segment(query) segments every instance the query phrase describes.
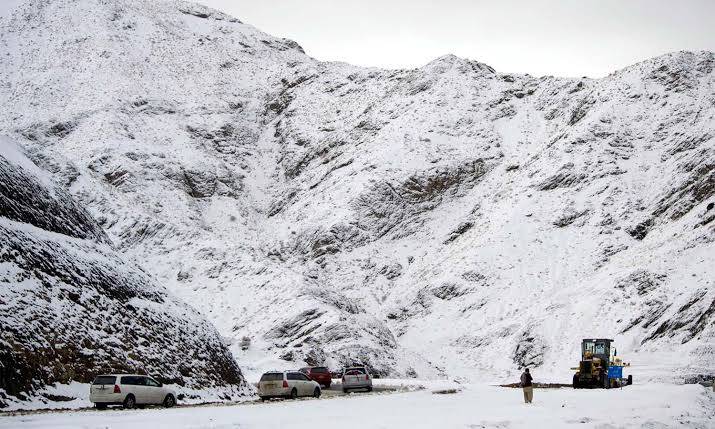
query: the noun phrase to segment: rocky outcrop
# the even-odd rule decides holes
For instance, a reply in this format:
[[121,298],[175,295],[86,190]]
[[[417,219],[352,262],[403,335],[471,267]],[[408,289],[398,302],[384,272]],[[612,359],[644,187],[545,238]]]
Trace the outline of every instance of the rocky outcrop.
[[31,163],[8,139],[0,142],[0,282],[0,390],[4,405],[36,396],[43,386],[74,381],[89,382],[98,374],[115,372],[148,373],[165,383],[176,384],[180,391],[204,389],[227,399],[251,394],[239,367],[213,327],[199,314],[158,286],[146,272],[126,261],[113,250],[106,235],[86,211],[50,180],[49,176]]
[[351,204],[357,213],[357,225],[359,229],[369,230],[371,239],[377,239],[396,229],[399,236],[407,234],[413,229],[420,226],[419,214],[432,210],[447,198],[462,195],[474,186],[489,170],[490,164],[480,159],[455,166],[435,167],[425,171],[416,172],[400,183],[380,182],[375,184],[366,192],[358,196]]
[[7,138],[0,136],[0,146],[3,150],[0,160],[0,216],[9,220],[33,225],[41,229],[77,238],[108,244],[109,240],[107,236],[91,217],[88,212],[75,203],[69,195],[52,184],[52,179],[49,173],[42,171],[28,160],[17,149],[14,143]]

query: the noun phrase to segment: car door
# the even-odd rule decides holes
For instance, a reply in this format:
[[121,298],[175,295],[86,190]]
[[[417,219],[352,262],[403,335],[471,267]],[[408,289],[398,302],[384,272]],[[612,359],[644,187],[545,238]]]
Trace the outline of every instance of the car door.
[[305,396],[305,389],[306,389],[304,381],[305,379],[305,375],[301,373],[295,373],[295,380],[298,391],[298,395],[301,396]]
[[161,404],[164,399],[164,390],[159,382],[150,377],[145,377],[146,389],[149,399],[152,404]]
[[132,376],[121,376],[118,382],[120,383],[122,400],[130,394],[134,395],[136,401],[138,399],[136,390],[136,377]]
[[313,392],[313,385],[310,379],[304,374],[300,373],[299,376],[299,380],[298,380],[301,385],[302,389],[302,391],[301,395],[304,396],[311,396]]
[[136,404],[151,404],[151,399],[150,394],[146,385],[146,377],[142,376],[135,376],[137,377],[132,377],[134,394],[136,399]]
[[303,378],[305,377],[302,373],[296,372],[289,372],[287,375],[288,382],[291,389],[294,388],[296,389],[298,396],[304,396],[305,387],[303,383]]

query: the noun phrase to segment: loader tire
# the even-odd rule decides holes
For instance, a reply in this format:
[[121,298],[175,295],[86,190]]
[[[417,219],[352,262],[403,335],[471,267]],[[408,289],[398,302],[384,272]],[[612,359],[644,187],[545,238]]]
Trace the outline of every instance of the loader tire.
[[628,375],[626,385],[632,385],[633,381],[633,379],[632,375]]
[[573,377],[573,387],[574,389],[578,389],[581,387],[580,384],[579,375],[577,374],[576,373]]
[[606,389],[609,389],[610,387],[610,379],[609,379],[607,374],[603,374],[602,377],[602,387]]

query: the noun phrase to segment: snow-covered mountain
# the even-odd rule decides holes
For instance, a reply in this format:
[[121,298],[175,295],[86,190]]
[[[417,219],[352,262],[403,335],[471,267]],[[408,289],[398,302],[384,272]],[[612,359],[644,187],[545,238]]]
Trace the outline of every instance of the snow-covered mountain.
[[[382,70],[314,60],[293,41],[275,38],[222,13],[195,4],[173,1],[29,0],[0,25],[0,132],[17,138],[36,163],[53,174],[97,219],[115,246],[215,324],[248,375],[266,368],[365,361],[383,375],[504,379],[516,374],[521,365],[537,366],[539,376],[555,375],[567,382],[583,336],[616,337],[619,353],[640,366],[639,376],[674,379],[712,374],[710,364],[715,358],[715,73],[715,55],[710,52],[679,52],[651,59],[599,79],[569,79],[500,73],[485,64],[448,55],[412,70]],[[248,351],[238,346],[243,336],[253,339]]]
[[88,382],[99,373],[143,371],[156,376],[164,382],[176,384],[182,394],[192,396],[204,389],[210,389],[210,395],[234,398],[251,393],[240,370],[213,326],[194,310],[154,284],[149,275],[126,261],[111,248],[108,237],[84,209],[77,205],[69,194],[55,185],[49,174],[39,169],[7,138],[0,139],[0,292],[0,408],[24,402],[33,397],[39,402],[57,400],[58,396],[44,392],[46,385],[67,384],[73,381]]

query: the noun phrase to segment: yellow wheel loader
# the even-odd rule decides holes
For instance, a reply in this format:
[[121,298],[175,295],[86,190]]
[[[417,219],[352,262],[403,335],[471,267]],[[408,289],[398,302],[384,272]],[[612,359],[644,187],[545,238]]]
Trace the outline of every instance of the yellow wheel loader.
[[573,377],[573,388],[604,388],[619,387],[632,384],[632,374],[623,379],[623,368],[630,365],[624,363],[617,355],[615,347],[611,355],[613,339],[583,339],[581,349],[581,358],[578,368],[571,368],[577,371]]

